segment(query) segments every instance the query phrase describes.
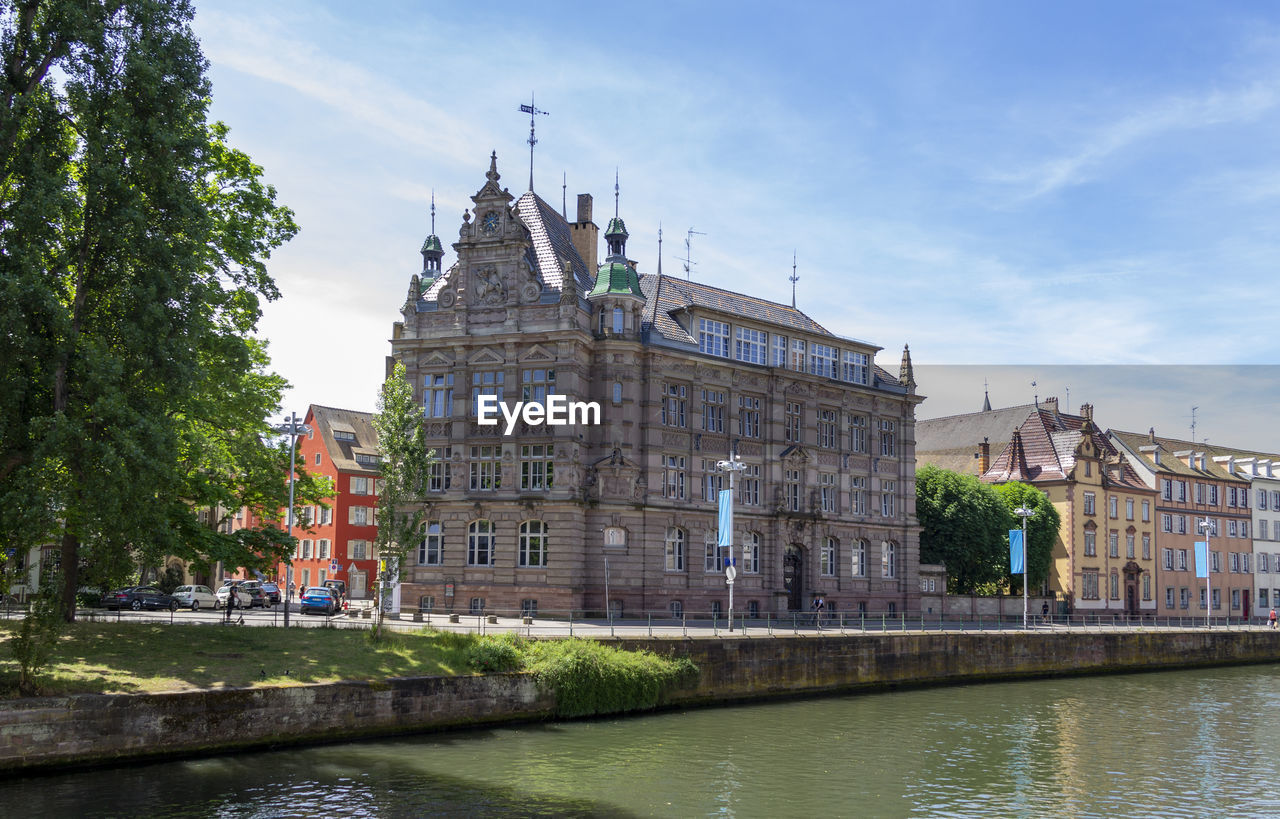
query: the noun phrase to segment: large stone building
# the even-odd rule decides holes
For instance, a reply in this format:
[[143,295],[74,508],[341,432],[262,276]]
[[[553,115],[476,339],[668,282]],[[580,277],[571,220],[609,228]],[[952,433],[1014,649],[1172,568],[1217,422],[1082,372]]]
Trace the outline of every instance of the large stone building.
[[[914,514],[914,410],[920,401],[906,350],[897,377],[876,366],[871,343],[835,336],[796,308],[686,280],[640,273],[626,255],[627,229],[616,213],[605,228],[606,259],[597,265],[598,239],[590,195],[579,196],[576,222],[569,222],[530,190],[517,199],[500,186],[495,155],[459,231],[454,265],[442,268],[443,246],[433,232],[422,247],[423,271],[412,278],[388,362],[403,361],[423,407],[428,438],[440,457],[431,477],[424,536],[404,573],[403,606],[438,610],[702,614],[725,610],[724,556],[717,544],[717,492],[730,481],[715,465],[735,451],[744,468],[735,477],[736,612],[760,615],[809,608],[816,594],[837,611],[913,611],[919,608],[918,529]],[[480,424],[481,401],[532,402],[551,410],[551,395],[599,407],[562,426],[546,425],[536,410],[511,423]]]

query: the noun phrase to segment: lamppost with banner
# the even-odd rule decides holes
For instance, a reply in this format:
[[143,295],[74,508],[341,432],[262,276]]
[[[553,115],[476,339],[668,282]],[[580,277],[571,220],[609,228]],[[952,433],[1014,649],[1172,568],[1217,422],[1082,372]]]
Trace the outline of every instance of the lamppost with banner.
[[[288,532],[291,540],[294,523],[294,512],[296,469],[296,442],[299,435],[311,433],[311,428],[307,425],[301,423],[302,419],[294,413],[282,424],[273,428],[277,433],[290,435],[290,457],[291,467],[289,485]],[[286,567],[286,583],[284,613],[284,626],[289,628],[290,609],[293,587],[293,567],[289,562]]]
[[1012,511],[1021,518],[1021,563],[1023,579],[1023,596],[1024,600],[1023,623],[1024,630],[1028,628],[1028,580],[1029,576],[1027,558],[1027,520],[1035,515],[1035,511],[1024,504]]
[[1211,627],[1211,609],[1212,605],[1211,594],[1211,562],[1210,539],[1213,524],[1208,518],[1197,519],[1197,527],[1204,535],[1204,543],[1196,543],[1197,553],[1197,563],[1199,556],[1199,547],[1203,546],[1203,560],[1204,574],[1206,581],[1206,628]]
[[734,631],[733,614],[733,589],[737,571],[733,557],[733,495],[735,474],[746,470],[746,465],[742,463],[739,456],[735,453],[727,460],[717,461],[716,470],[729,473],[729,489],[720,491],[719,500],[718,545],[727,549],[724,559],[724,565],[728,590],[728,611],[729,631]]

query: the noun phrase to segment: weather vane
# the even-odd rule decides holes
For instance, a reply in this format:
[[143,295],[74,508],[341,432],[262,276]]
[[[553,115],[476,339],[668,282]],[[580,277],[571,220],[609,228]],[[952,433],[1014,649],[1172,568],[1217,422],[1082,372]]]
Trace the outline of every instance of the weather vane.
[[534,96],[531,91],[531,103],[527,105],[523,104],[519,105],[519,111],[530,114],[530,134],[528,139],[528,143],[530,147],[530,165],[529,190],[533,191],[533,177],[534,147],[537,142],[535,134],[535,115],[540,114],[546,115],[550,113],[544,110],[537,109],[534,103]]
[[793,310],[796,306],[796,283],[799,278],[796,272],[796,254],[793,249],[793,270],[792,274],[789,278],[792,284],[792,304]]

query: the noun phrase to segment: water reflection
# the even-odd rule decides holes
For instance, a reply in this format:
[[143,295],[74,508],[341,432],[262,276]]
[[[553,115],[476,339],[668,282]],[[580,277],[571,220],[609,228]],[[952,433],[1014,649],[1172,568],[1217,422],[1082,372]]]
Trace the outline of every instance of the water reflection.
[[1280,816],[1279,767],[1269,750],[1279,745],[1280,666],[1256,667],[969,686],[671,713],[655,716],[502,729],[250,754],[0,783],[0,805],[21,805],[25,816],[277,817],[290,816],[392,817],[438,815],[571,816],[669,815],[768,816],[824,815],[891,816]]

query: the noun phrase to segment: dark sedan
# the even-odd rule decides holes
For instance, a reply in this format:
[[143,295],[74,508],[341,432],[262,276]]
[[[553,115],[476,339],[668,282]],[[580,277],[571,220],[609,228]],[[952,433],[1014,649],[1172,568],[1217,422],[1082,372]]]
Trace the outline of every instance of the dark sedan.
[[336,613],[338,609],[338,603],[332,592],[324,587],[310,587],[301,599],[300,608],[300,614],[306,614],[313,611],[329,615]]
[[279,604],[282,600],[282,596],[280,588],[275,582],[265,581],[261,585],[261,589],[266,596],[268,604],[273,605]]
[[179,603],[177,599],[170,595],[163,593],[158,587],[144,586],[136,586],[119,589],[104,596],[103,604],[107,609],[112,610],[127,608],[137,611],[144,609],[167,609],[174,612],[178,607]]

